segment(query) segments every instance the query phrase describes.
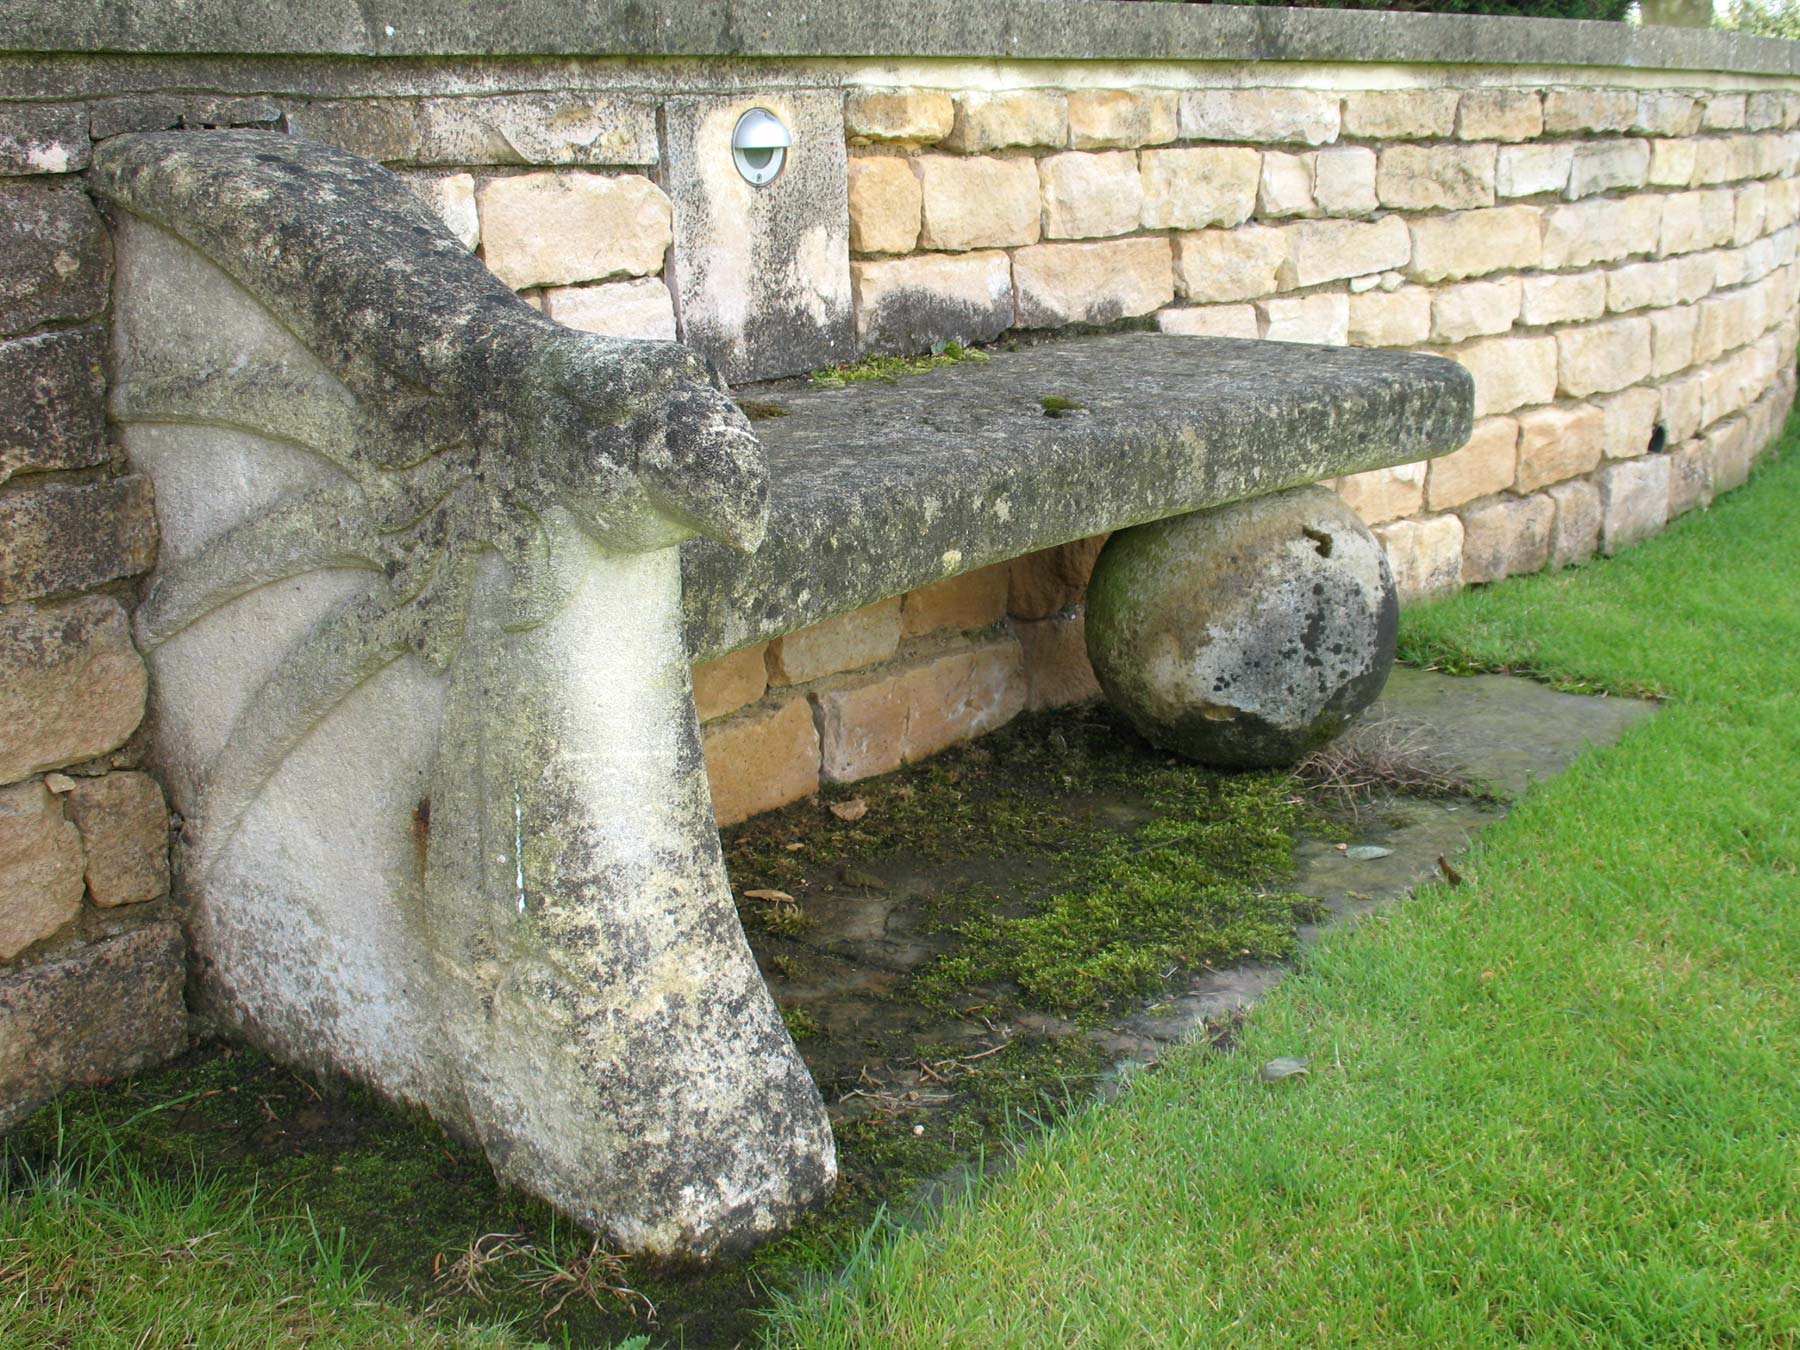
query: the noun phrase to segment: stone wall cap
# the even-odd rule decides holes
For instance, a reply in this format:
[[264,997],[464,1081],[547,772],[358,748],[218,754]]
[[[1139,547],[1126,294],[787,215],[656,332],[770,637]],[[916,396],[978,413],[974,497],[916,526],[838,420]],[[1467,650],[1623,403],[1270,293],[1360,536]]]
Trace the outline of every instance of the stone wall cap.
[[479,56],[793,57],[817,58],[893,57],[1058,60],[1354,62],[1619,67],[1800,76],[1800,43],[1719,32],[1606,22],[1223,5],[1122,3],[1118,0],[916,0],[898,9],[879,0],[824,6],[804,0],[498,0],[448,5],[439,0],[325,0],[299,7],[281,0],[146,0],[128,5],[69,5],[40,0],[0,0],[0,50],[13,52],[350,56],[400,58]]

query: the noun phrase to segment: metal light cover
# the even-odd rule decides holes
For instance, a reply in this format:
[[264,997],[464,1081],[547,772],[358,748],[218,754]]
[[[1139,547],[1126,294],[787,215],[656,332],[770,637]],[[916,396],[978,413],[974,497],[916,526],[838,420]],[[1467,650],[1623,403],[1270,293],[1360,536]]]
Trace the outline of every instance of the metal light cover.
[[767,109],[753,108],[741,115],[735,126],[732,137],[733,159],[740,175],[748,182],[758,187],[766,185],[778,177],[785,165],[787,150],[792,144],[792,135],[782,121]]

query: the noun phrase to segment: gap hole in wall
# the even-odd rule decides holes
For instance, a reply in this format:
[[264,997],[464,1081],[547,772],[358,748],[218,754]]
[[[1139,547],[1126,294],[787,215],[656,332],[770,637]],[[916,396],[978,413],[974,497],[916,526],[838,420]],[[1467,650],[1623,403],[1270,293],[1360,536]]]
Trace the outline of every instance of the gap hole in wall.
[[1332,554],[1333,541],[1329,533],[1309,528],[1302,528],[1302,534],[1312,542],[1316,550],[1321,557],[1329,558]]
[[1667,447],[1667,435],[1665,426],[1659,422],[1653,428],[1647,446],[1647,453],[1652,454],[1662,453]]

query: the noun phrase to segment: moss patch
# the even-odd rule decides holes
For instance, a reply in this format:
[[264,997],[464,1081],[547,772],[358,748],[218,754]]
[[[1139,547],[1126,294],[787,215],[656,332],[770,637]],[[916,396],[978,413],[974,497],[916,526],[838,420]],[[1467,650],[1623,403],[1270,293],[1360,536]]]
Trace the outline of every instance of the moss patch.
[[917,356],[869,356],[855,362],[815,372],[808,379],[813,386],[823,388],[841,388],[853,383],[872,381],[892,382],[907,375],[923,374],[940,367],[966,361],[984,362],[989,359],[986,353],[953,342],[936,345],[931,352]]

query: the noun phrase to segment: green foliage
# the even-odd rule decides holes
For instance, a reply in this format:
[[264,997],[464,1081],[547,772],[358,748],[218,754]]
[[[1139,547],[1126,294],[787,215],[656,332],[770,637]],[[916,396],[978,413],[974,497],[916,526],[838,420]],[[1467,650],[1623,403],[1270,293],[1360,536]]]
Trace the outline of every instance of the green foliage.
[[909,375],[922,374],[941,367],[967,361],[984,362],[990,359],[985,352],[953,342],[936,344],[930,353],[917,356],[868,356],[856,362],[815,372],[809,378],[812,385],[821,388],[841,388],[853,383],[872,381],[892,382]]
[[1717,23],[1719,27],[1752,35],[1800,40],[1800,0],[1733,0]]
[[1515,17],[1599,20],[1619,21],[1625,19],[1633,0],[1304,0],[1298,3],[1294,0],[1197,0],[1202,3],[1269,5],[1346,9],[1498,15]]

